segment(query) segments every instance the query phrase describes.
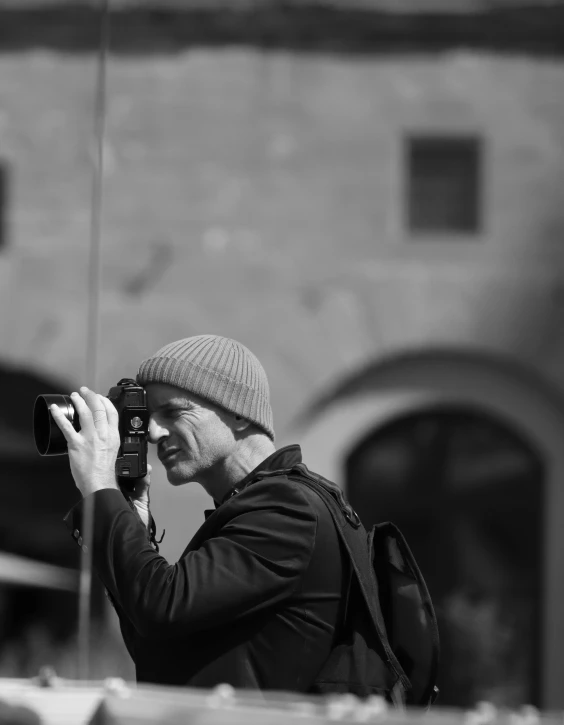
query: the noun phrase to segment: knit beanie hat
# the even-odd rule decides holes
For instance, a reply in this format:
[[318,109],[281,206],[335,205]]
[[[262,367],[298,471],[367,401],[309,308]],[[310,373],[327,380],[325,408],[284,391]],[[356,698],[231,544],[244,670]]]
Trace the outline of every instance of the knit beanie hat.
[[180,340],[166,345],[141,363],[137,376],[137,382],[143,386],[152,383],[170,384],[195,394],[257,425],[274,441],[273,418],[267,376],[261,364],[254,354],[243,345],[231,339],[213,335],[199,335]]

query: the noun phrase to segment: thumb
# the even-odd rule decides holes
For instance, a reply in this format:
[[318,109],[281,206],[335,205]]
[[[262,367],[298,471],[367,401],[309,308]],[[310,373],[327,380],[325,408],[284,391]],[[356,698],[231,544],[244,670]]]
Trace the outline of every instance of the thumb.
[[147,472],[146,476],[137,480],[133,492],[134,498],[138,500],[144,500],[149,501],[149,491],[151,483],[151,477],[152,467],[149,463],[147,466]]

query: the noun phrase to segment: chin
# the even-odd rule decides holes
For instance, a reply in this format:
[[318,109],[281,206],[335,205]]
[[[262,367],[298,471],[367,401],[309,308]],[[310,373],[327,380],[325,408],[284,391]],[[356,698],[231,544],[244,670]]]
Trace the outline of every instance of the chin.
[[174,486],[179,486],[186,482],[185,479],[176,472],[171,471],[167,471],[167,478],[169,483]]
[[174,486],[179,486],[188,483],[192,482],[194,480],[192,472],[188,471],[183,471],[176,468],[167,469],[167,478],[170,484]]

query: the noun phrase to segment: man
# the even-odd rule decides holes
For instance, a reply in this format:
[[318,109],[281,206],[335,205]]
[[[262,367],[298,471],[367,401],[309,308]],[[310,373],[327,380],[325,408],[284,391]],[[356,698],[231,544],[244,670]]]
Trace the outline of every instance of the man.
[[[276,451],[267,377],[257,358],[245,346],[224,337],[202,335],[170,343],[141,364],[136,380],[146,388],[150,413],[149,436],[173,486],[199,482],[216,503],[176,564],[170,565],[156,550],[150,535],[149,476],[137,486],[129,504],[116,483],[114,468],[120,442],[117,411],[108,399],[85,388],[71,396],[80,417],[81,432],[77,432],[55,406],[51,413],[67,439],[72,475],[83,497],[90,497],[94,507],[93,563],[118,613],[124,640],[135,663],[138,681],[209,688],[223,682],[239,688],[309,692],[338,638],[343,619],[348,581],[338,536],[327,507],[315,492],[281,472],[302,461],[297,444]],[[81,544],[82,500],[68,516],[74,538]]]

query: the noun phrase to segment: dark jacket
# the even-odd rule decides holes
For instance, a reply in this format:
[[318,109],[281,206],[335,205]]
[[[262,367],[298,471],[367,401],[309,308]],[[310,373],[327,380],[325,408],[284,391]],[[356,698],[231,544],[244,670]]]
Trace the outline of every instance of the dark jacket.
[[[346,579],[340,545],[330,514],[319,496],[303,485],[275,472],[301,461],[301,450],[296,444],[277,451],[238,484],[238,492],[208,514],[207,519],[187,547],[179,561],[172,566],[150,546],[145,528],[120,491],[106,490],[94,493],[95,515],[92,561],[116,608],[127,648],[135,662],[138,681],[209,688],[223,682],[242,688],[307,692],[333,647],[342,617]],[[66,517],[75,539],[79,540],[83,501]],[[257,473],[272,470],[272,474],[254,482]]]

